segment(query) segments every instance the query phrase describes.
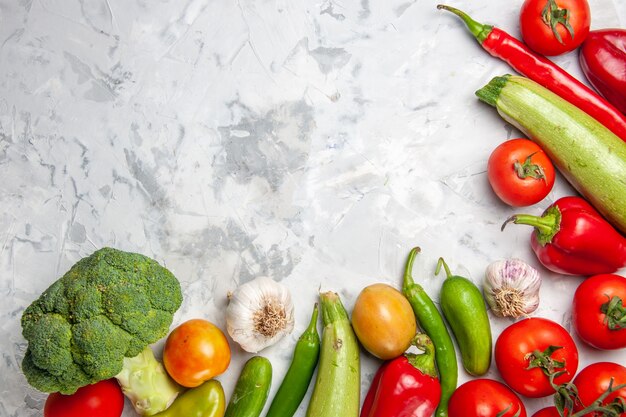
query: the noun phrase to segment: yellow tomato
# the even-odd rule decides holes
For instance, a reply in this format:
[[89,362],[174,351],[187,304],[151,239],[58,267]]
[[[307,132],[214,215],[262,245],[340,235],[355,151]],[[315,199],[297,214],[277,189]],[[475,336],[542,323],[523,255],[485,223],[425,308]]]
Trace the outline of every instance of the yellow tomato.
[[169,375],[179,384],[189,388],[199,386],[204,382],[224,372],[229,365],[231,357],[230,347],[224,333],[216,326],[210,322],[202,319],[192,319],[181,324],[171,332],[166,341],[163,353],[163,363]]
[[359,340],[365,349],[378,358],[385,360],[394,358],[406,351],[417,331],[416,320],[412,309],[408,301],[401,292],[389,285],[380,283],[371,285],[363,289],[357,299],[352,314],[352,326]]

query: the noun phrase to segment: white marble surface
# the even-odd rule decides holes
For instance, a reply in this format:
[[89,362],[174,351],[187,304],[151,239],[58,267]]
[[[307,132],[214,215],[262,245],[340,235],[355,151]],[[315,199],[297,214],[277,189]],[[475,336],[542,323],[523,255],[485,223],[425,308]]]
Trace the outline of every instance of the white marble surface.
[[[414,274],[435,300],[442,278],[433,276],[437,257],[444,256],[453,270],[479,282],[489,261],[515,255],[540,268],[529,247],[529,228],[511,225],[502,233],[499,226],[514,210],[500,203],[490,190],[485,173],[487,156],[499,142],[520,134],[500,119],[492,108],[478,102],[473,92],[494,77],[512,70],[483,51],[453,15],[437,10],[432,0],[264,0],[260,1],[158,0],[0,0],[0,288],[1,298],[0,416],[40,416],[46,396],[28,387],[19,369],[26,346],[18,323],[24,308],[78,259],[105,245],[153,256],[173,271],[183,284],[185,299],[174,323],[203,316],[223,327],[227,291],[261,273],[288,284],[296,301],[296,327],[292,335],[263,353],[274,363],[274,392],[286,370],[295,340],[306,325],[318,289],[339,291],[349,310],[362,286],[378,281],[399,285],[406,255],[414,244],[423,247]],[[554,319],[570,328],[570,299],[580,278],[558,276],[543,270],[542,304],[535,315]],[[480,20],[519,35],[516,18],[522,0],[451,1]],[[591,0],[593,29],[626,24],[626,4],[621,0]],[[246,355],[234,345],[230,369],[220,378],[229,397]],[[596,360],[626,361],[626,352],[597,352],[581,346],[581,367]],[[536,213],[572,190],[559,175],[554,190],[544,202],[525,210]],[[378,362],[363,354],[362,386],[365,393]],[[575,53],[555,60],[581,78]],[[525,401],[531,412],[548,403],[549,399]],[[511,321],[493,319],[495,336]],[[487,376],[499,378],[494,366]],[[124,416],[135,415],[128,406]]]

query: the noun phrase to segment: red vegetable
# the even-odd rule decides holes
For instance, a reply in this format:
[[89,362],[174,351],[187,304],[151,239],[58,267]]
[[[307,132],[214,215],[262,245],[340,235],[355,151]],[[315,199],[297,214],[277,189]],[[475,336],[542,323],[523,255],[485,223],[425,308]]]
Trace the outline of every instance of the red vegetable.
[[434,359],[435,350],[431,340],[424,334],[417,334],[413,343],[425,353],[418,355],[407,353],[383,364],[376,373],[361,409],[360,417],[431,417],[439,404],[441,393],[441,388],[437,375]]
[[44,417],[120,417],[122,413],[124,405],[124,397],[121,388],[115,379],[109,379],[79,388],[74,394],[69,395],[65,395],[58,393],[51,393],[47,399],[44,408]]
[[618,349],[626,347],[626,309],[623,303],[626,298],[626,278],[613,274],[601,274],[589,278],[579,285],[574,296],[572,311],[572,320],[574,328],[582,340],[592,346],[599,349]]
[[448,10],[460,17],[483,48],[493,56],[503,60],[519,73],[529,78],[563,98],[593,117],[626,142],[626,116],[604,99],[564,70],[545,57],[534,53],[524,44],[507,33],[495,27],[478,23],[463,12],[455,8],[439,4],[437,8]]
[[[626,398],[626,368],[616,363],[608,362],[599,362],[590,365],[581,370],[573,382],[577,389],[580,401],[575,403],[574,410],[575,414],[587,407],[591,407],[600,412],[594,413],[584,413],[585,416],[594,417],[605,416],[609,415],[613,416],[626,417],[626,410],[624,410]],[[598,410],[598,405],[594,406],[594,402],[600,399],[602,406],[610,408],[616,414],[607,414]],[[610,384],[613,392],[607,392]],[[621,405],[617,397],[621,397],[622,400]],[[614,400],[619,402],[611,404]]]
[[552,56],[562,54],[576,49],[585,39],[589,33],[591,16],[588,0],[526,0],[521,7],[520,16],[520,29],[522,38],[529,48],[540,54]]
[[527,417],[526,409],[523,403],[517,395],[505,385],[500,382],[490,379],[481,378],[471,380],[459,386],[450,399],[448,413],[448,417]]
[[560,415],[556,407],[552,406],[551,407],[547,407],[540,410],[535,413],[532,417],[560,417]]
[[501,333],[496,342],[494,355],[496,365],[503,380],[513,390],[527,397],[536,398],[543,397],[553,394],[555,390],[550,382],[549,374],[560,373],[554,379],[555,384],[562,384],[570,381],[574,376],[578,368],[578,350],[574,341],[566,329],[554,321],[534,317],[519,321],[509,326]]
[[585,200],[579,197],[571,196],[561,198],[546,209],[542,216],[519,214],[512,216],[503,224],[502,229],[509,222],[534,226],[534,230],[531,236],[531,246],[539,260],[545,267],[554,272],[570,275],[591,275],[612,273],[626,265],[626,239],[618,232]]
[[580,64],[585,75],[593,87],[618,109],[626,115],[626,29],[605,29],[603,30],[591,31],[581,48],[579,56]]
[[506,141],[496,147],[489,157],[487,168],[487,173],[489,182],[496,195],[505,203],[512,206],[528,206],[543,200],[551,190],[555,181],[555,169],[549,158],[535,142],[527,139],[518,138]]

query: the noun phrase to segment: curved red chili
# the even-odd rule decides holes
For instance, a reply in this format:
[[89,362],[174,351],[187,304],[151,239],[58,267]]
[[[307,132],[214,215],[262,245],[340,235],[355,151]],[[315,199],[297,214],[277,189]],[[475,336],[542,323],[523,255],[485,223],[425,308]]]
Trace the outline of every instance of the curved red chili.
[[509,34],[493,26],[480,24],[458,9],[443,5],[438,5],[437,9],[445,9],[460,17],[477,40],[485,50],[493,56],[501,59],[506,62],[519,73],[533,80],[568,101],[596,119],[623,140],[626,141],[626,117],[618,109],[581,82],[548,59],[531,51],[526,45]]

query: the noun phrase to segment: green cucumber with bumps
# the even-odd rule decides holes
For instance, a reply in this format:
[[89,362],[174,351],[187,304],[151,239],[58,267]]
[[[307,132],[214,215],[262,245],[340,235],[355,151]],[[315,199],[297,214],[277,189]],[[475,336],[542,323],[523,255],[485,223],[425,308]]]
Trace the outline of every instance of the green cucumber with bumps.
[[519,129],[540,146],[571,185],[589,201],[616,229],[626,234],[626,143],[594,118],[532,80],[521,76],[506,75],[493,78],[487,85],[476,92],[480,100],[496,108],[501,117]]

